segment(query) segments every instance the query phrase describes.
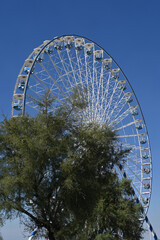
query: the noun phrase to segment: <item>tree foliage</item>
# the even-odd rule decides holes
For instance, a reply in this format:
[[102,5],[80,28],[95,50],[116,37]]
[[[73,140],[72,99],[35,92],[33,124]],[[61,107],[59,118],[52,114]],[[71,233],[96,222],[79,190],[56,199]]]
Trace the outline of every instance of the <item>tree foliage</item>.
[[57,108],[53,113],[49,111],[51,104],[54,99],[51,99],[49,93],[43,97],[43,102],[40,106],[41,111],[37,116],[32,117],[27,116],[5,119],[0,126],[0,206],[1,218],[3,222],[7,219],[12,219],[16,217],[25,217],[24,223],[28,229],[39,226],[39,234],[51,240],[61,240],[70,239],[75,240],[92,239],[101,240],[106,239],[111,240],[118,239],[141,239],[142,228],[140,220],[141,214],[141,207],[136,203],[132,197],[132,190],[130,181],[124,179],[120,180],[114,170],[113,172],[113,166],[118,166],[125,158],[127,151],[115,146],[118,146],[116,134],[106,126],[101,126],[95,123],[84,123],[80,113],[86,109],[85,103],[73,96],[71,105],[65,104]]

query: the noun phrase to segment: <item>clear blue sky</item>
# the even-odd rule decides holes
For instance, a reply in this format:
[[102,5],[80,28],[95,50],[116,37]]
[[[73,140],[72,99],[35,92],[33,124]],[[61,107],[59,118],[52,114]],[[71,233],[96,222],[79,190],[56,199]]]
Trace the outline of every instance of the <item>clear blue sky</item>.
[[[84,36],[96,42],[106,50],[116,61],[120,66],[128,78],[133,88],[140,103],[147,125],[149,133],[151,145],[153,165],[153,183],[151,203],[148,215],[157,233],[160,238],[160,159],[159,155],[160,149],[160,106],[159,108],[160,100],[160,0],[136,0],[132,1],[124,0],[80,0],[63,0],[59,1],[51,0],[13,0],[1,0],[0,13],[0,29],[1,33],[0,42],[0,79],[1,83],[0,92],[0,113],[10,116],[11,104],[13,91],[17,76],[24,61],[34,48],[38,46],[44,41],[63,34],[76,34]],[[5,240],[20,240],[24,239],[18,223],[15,221],[7,224],[0,230]]]

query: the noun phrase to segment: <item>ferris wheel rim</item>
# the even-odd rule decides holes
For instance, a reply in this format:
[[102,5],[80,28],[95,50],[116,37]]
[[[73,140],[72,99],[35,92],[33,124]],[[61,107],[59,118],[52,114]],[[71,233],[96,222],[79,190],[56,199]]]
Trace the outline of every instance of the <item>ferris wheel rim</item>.
[[[28,75],[27,81],[26,88],[24,92],[24,98],[22,111],[22,115],[26,114],[25,113],[25,107],[26,95],[28,83],[30,78],[31,72],[32,71],[35,64],[36,64],[36,60],[41,54],[48,45],[49,45],[54,41],[58,39],[63,38],[68,36],[69,37],[77,37],[82,38],[92,43],[96,46],[104,51],[112,60],[115,64],[120,70],[128,84],[135,98],[137,104],[140,111],[143,123],[145,127],[145,131],[147,136],[148,143],[150,155],[150,161],[151,171],[152,169],[152,160],[151,149],[149,136],[146,123],[145,120],[140,104],[134,91],[128,79],[121,68],[110,54],[98,44],[92,40],[89,40],[91,39],[79,35],[73,34],[66,34],[64,35],[58,36],[53,38],[52,40],[47,40],[49,41],[45,44],[42,44],[38,47],[42,46],[41,50],[39,52],[35,58],[32,64],[31,70],[30,71]],[[150,183],[151,181],[149,200],[149,202],[146,213],[147,214],[149,208],[151,196],[152,190],[152,175],[151,173]],[[33,53],[33,52],[28,56],[30,57]]]

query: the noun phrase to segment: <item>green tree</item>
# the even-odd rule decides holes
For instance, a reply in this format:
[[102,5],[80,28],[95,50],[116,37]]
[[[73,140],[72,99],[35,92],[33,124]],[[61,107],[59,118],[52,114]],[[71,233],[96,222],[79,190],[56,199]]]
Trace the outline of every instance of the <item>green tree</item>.
[[118,146],[116,135],[106,126],[101,126],[95,123],[84,123],[81,112],[88,110],[86,104],[80,99],[77,100],[76,95],[72,97],[69,105],[65,103],[53,112],[48,111],[52,105],[53,100],[48,92],[43,98],[42,104],[39,106],[41,111],[37,116],[33,117],[26,116],[7,119],[0,123],[0,208],[2,224],[7,219],[11,219],[20,217],[28,230],[33,229],[36,225],[39,229],[38,234],[50,240],[63,240],[68,239],[77,240],[94,239],[99,240],[108,239],[112,240],[117,239],[137,240],[141,239],[142,228],[140,220],[141,214],[141,207],[137,205],[132,197],[132,190],[130,182],[126,179],[120,180],[117,175],[113,170],[113,165],[119,165],[125,158],[127,151],[115,146]]

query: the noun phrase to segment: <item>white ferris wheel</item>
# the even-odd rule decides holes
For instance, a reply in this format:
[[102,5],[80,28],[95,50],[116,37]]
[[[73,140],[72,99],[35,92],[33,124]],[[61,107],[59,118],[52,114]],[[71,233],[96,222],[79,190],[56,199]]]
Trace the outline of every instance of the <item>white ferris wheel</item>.
[[122,70],[110,55],[96,43],[84,37],[73,35],[63,35],[65,36],[56,37],[52,40],[47,40],[33,51],[25,61],[21,69],[16,82],[13,96],[12,107],[12,116],[24,115],[26,112],[32,115],[39,111],[39,103],[45,92],[49,90],[55,99],[52,108],[53,110],[65,99],[70,95],[74,88],[78,87],[85,89],[84,93],[88,102],[88,106],[85,112],[85,117],[86,121],[95,121],[99,123],[106,123],[112,130],[117,132],[120,144],[126,149],[130,150],[122,169],[121,165],[119,171],[121,176],[131,179],[134,192],[143,207],[145,216],[146,216],[150,201],[151,193],[152,169],[151,152],[150,150],[149,139],[145,122],[141,109],[135,94],[128,80]]

